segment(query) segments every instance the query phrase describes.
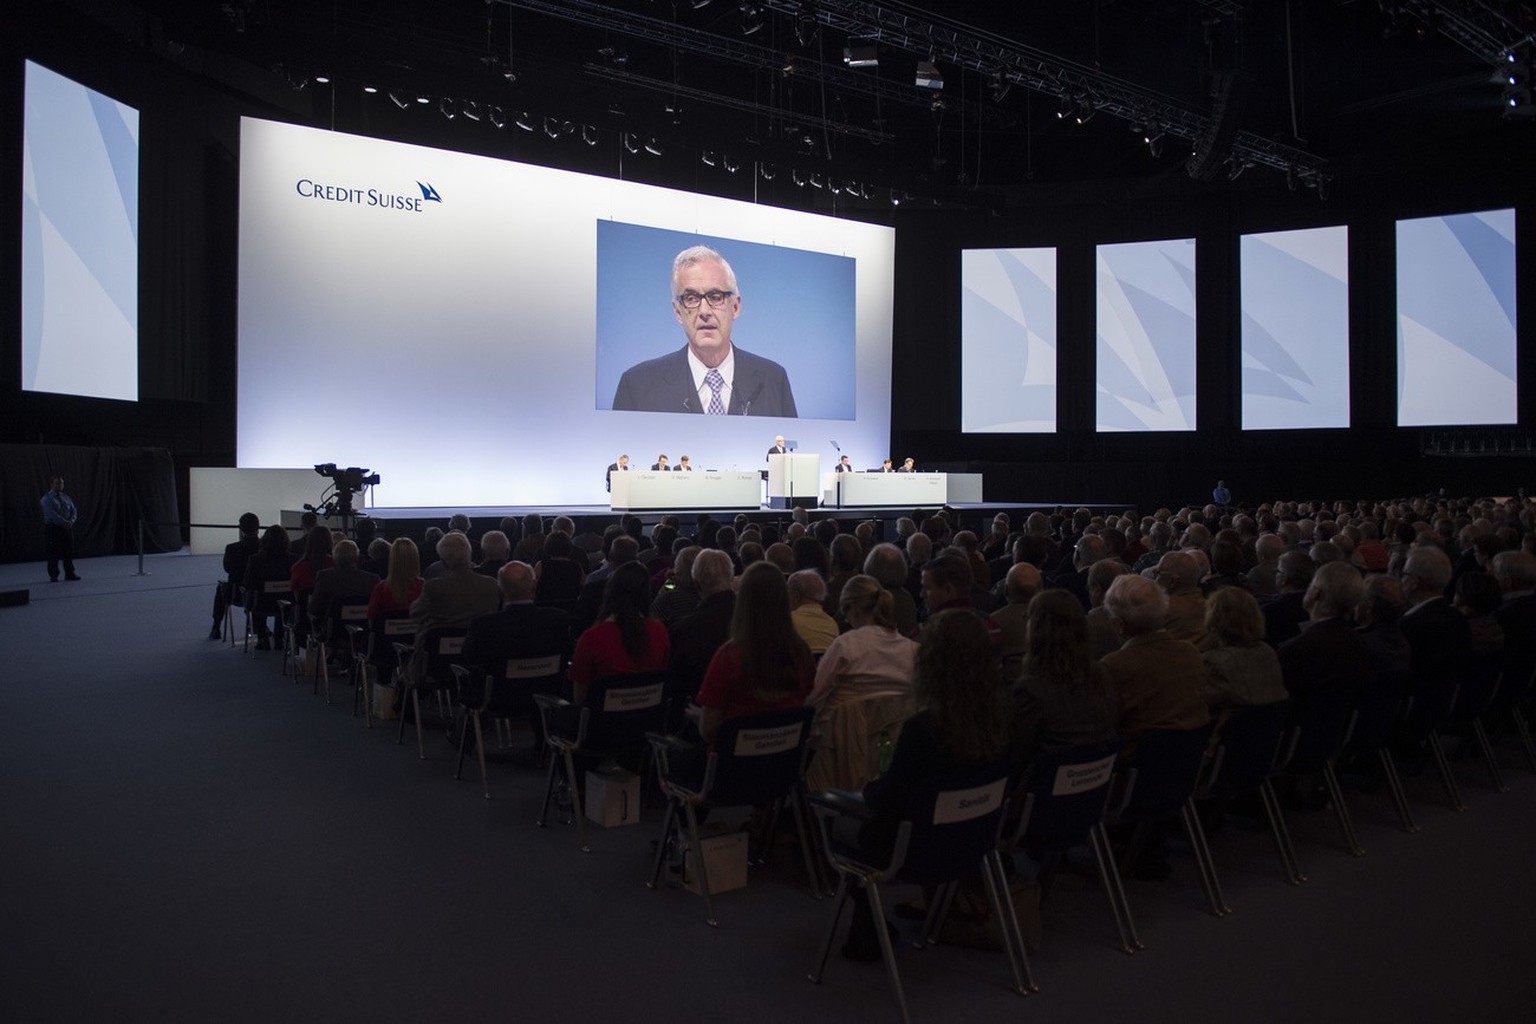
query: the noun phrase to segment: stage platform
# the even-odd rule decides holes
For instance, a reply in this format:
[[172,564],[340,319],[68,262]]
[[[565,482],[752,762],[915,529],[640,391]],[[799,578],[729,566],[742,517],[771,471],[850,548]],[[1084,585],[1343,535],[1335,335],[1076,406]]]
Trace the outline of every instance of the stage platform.
[[[362,510],[364,514],[380,521],[382,535],[391,538],[407,536],[419,541],[429,527],[446,528],[450,516],[461,512],[471,517],[473,537],[497,528],[504,516],[520,519],[530,513],[540,513],[546,522],[562,514],[575,520],[578,533],[600,532],[627,513],[613,511],[606,505],[508,505],[468,507],[375,507]],[[954,503],[945,506],[959,527],[986,532],[990,520],[999,512],[1007,512],[1016,530],[1028,514],[1038,511],[1049,513],[1085,508],[1096,514],[1118,514],[1134,507],[1132,503],[1031,501],[1007,502]],[[789,509],[760,508],[756,510],[710,509],[653,510],[633,513],[648,529],[669,513],[678,516],[686,531],[704,516],[729,525],[738,514],[755,524],[779,524],[781,529],[793,520]],[[874,520],[882,539],[895,536],[895,521],[916,511],[910,507],[865,507],[844,509],[820,507],[807,509],[810,521],[834,517],[848,528],[861,521]],[[298,526],[302,510],[283,509],[280,523],[290,530]],[[938,508],[923,509],[930,514]]]

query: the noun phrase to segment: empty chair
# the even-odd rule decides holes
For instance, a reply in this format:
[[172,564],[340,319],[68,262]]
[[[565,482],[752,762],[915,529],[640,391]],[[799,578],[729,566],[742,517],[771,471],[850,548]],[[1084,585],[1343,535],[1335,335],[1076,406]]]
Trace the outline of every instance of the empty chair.
[[1204,780],[1196,794],[1197,799],[1227,800],[1255,793],[1260,799],[1281,863],[1291,884],[1299,884],[1307,880],[1298,865],[1283,813],[1271,781],[1275,773],[1289,708],[1284,702],[1236,709],[1222,726]]
[[[814,711],[808,707],[735,716],[723,721],[701,765],[685,755],[703,753],[675,737],[653,735],[649,737],[656,754],[659,778],[668,803],[649,887],[657,887],[670,841],[676,840],[680,824],[685,825],[691,850],[701,850],[697,811],[702,808],[731,805],[776,806],[788,801],[795,822],[808,879],[815,891],[817,875],[811,857],[801,782],[807,756],[807,747]],[[712,926],[717,924],[704,857],[697,857],[700,886],[705,898],[706,920]],[[673,755],[683,754],[680,764],[673,764]]]
[[544,655],[509,657],[500,674],[480,673],[468,665],[454,664],[452,669],[457,681],[459,702],[466,710],[458,742],[458,761],[454,778],[461,778],[469,730],[472,725],[485,798],[490,799],[484,740],[483,719],[506,720],[525,717],[535,708],[534,694],[558,696],[565,680],[565,661],[562,651]]
[[1124,781],[1118,800],[1113,801],[1107,824],[1135,825],[1124,863],[1133,868],[1153,833],[1152,828],[1180,818],[1193,851],[1212,915],[1220,917],[1230,912],[1223,899],[1205,835],[1192,799],[1205,759],[1212,728],[1209,724],[1191,730],[1153,729],[1139,736],[1133,755],[1122,764],[1121,775]]
[[1412,687],[1412,674],[1406,670],[1380,672],[1370,677],[1363,689],[1355,709],[1353,724],[1343,753],[1358,764],[1363,760],[1374,758],[1389,789],[1402,829],[1411,834],[1419,830],[1412,816],[1391,748],[1391,740],[1404,712],[1408,695]]
[[1059,748],[1041,753],[1032,764],[1012,802],[1019,813],[1006,845],[1021,850],[1041,866],[1038,877],[1042,904],[1046,899],[1068,851],[1087,841],[1093,849],[1101,883],[1115,919],[1122,952],[1133,953],[1142,947],[1132,919],[1118,868],[1103,823],[1120,742],[1112,741]]
[[545,798],[537,824],[544,828],[558,782],[563,782],[569,794],[582,852],[590,852],[582,802],[581,777],[577,770],[577,762],[587,765],[608,757],[625,756],[645,750],[647,733],[660,732],[665,721],[667,672],[657,671],[612,676],[589,683],[581,706],[549,695],[534,695],[541,712],[544,733],[552,755],[549,766]]
[[[465,627],[438,627],[422,631],[414,646],[395,642],[394,646],[399,662],[395,676],[404,693],[409,692],[417,739],[419,758],[425,759],[421,717],[420,695],[422,691],[434,692],[440,696],[457,688],[451,665],[461,660],[466,631]],[[402,712],[396,743],[403,743],[405,716]]]
[[1304,785],[1319,776],[1324,784],[1347,850],[1353,856],[1361,856],[1364,852],[1356,837],[1351,816],[1337,778],[1336,763],[1349,736],[1354,713],[1354,699],[1319,692],[1293,707],[1290,725],[1279,767],[1296,783]]
[[1467,666],[1453,702],[1443,722],[1432,727],[1437,738],[1442,731],[1460,735],[1469,735],[1489,774],[1492,787],[1498,792],[1508,792],[1508,787],[1504,782],[1483,720],[1497,700],[1502,684],[1500,659],[1479,657]]

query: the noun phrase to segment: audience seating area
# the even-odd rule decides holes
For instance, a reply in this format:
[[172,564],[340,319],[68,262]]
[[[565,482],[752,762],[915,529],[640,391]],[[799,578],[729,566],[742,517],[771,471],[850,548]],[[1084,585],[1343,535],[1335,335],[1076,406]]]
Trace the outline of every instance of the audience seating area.
[[[1518,1019],[1536,1006],[1519,930],[1536,910],[1536,753],[1530,741],[1536,622],[1517,602],[1536,601],[1536,515],[1493,503],[1275,504],[1249,510],[1198,508],[1110,518],[1067,512],[1019,523],[968,522],[953,513],[915,516],[899,525],[919,614],[928,613],[924,565],[950,551],[972,566],[966,605],[991,622],[1041,590],[1082,590],[1086,606],[1120,616],[1116,585],[1101,593],[1088,570],[1112,558],[1172,593],[1189,554],[1201,603],[1224,585],[1260,594],[1266,552],[1304,589],[1314,622],[1337,592],[1352,595],[1363,634],[1442,601],[1470,623],[1480,659],[1431,678],[1400,644],[1397,671],[1377,665],[1349,688],[1276,703],[1212,703],[1209,725],[1135,730],[1104,742],[1048,745],[1010,778],[935,778],[914,798],[888,862],[873,863],[846,832],[866,816],[856,794],[807,792],[825,716],[808,709],[727,720],[708,755],[667,733],[684,715],[669,671],[599,678],[574,706],[558,659],[511,659],[505,672],[483,677],[464,664],[464,625],[417,631],[405,612],[365,619],[351,601],[309,625],[303,595],[269,583],[249,606],[287,620],[283,643],[257,651],[249,613],[243,646],[202,643],[190,585],[157,588],[93,572],[88,587],[0,618],[20,681],[8,699],[18,725],[79,690],[70,719],[91,730],[27,729],[4,756],[39,758],[8,801],[22,836],[7,854],[18,891],[9,920],[33,931],[33,951],[12,963],[24,1019],[81,1019],[120,995],[159,1017],[416,1019],[476,1012],[680,1016],[707,1004],[740,1019],[979,1019],[1006,1014],[1188,1016],[1222,1004],[1235,1016],[1409,1019]],[[698,896],[682,887],[680,848],[737,828],[752,837],[746,889]],[[613,757],[640,774],[639,824],[605,828],[586,819],[584,776]],[[892,930],[879,929],[883,967],[833,961],[847,895],[860,885]],[[963,883],[973,883],[999,942],[987,949],[943,941]],[[85,942],[102,989],[59,989],[68,937]],[[173,976],[155,984],[138,946],[165,929]],[[813,522],[791,534],[793,570],[828,566],[800,541],[834,534]],[[747,535],[719,542],[739,568],[781,539]],[[1016,918],[1010,882],[1038,880],[1038,920]],[[690,585],[669,576],[670,553],[639,548],[660,587]],[[628,560],[619,530],[585,568]],[[1482,573],[1500,584],[1487,609],[1464,578]],[[1392,601],[1362,587],[1378,575],[1403,584]],[[165,575],[196,574],[189,556],[162,556]],[[1027,561],[1036,588],[1021,594],[1007,570]],[[156,673],[114,656],[124,646],[145,652]],[[1290,689],[1300,647],[1278,645]],[[103,626],[83,643],[71,635],[77,616]],[[1235,545],[1242,570],[1231,574],[1217,544]],[[477,757],[481,786],[462,778],[468,751]],[[352,708],[331,699],[337,682],[354,690]],[[408,724],[416,731],[416,758],[399,750]],[[234,643],[234,612],[221,612],[220,633]]]

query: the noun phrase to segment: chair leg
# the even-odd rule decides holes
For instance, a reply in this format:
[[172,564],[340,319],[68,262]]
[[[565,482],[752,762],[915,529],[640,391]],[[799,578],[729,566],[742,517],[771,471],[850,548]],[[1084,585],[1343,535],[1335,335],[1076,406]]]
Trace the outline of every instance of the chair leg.
[[1383,746],[1377,752],[1402,829],[1410,834],[1420,831],[1413,818],[1392,753],[1387,747]]
[[1358,842],[1348,807],[1344,800],[1342,789],[1338,781],[1332,762],[1325,762],[1323,768],[1323,777],[1344,841],[1347,852],[1356,857],[1362,856],[1365,852]]
[[1486,730],[1480,718],[1473,718],[1472,723],[1472,728],[1480,750],[1488,769],[1491,783],[1496,792],[1507,793],[1510,789],[1503,781],[1501,771]]
[[887,925],[877,883],[870,881],[865,884],[865,891],[868,896],[875,929],[887,968],[893,992],[897,1002],[903,1024],[910,1024],[910,1016],[907,1003],[900,980],[894,949]]
[[474,731],[476,739],[476,749],[482,781],[484,797],[488,800],[492,798],[489,787],[485,745],[484,740],[481,716],[478,710],[470,713],[473,719]]
[[1265,779],[1258,788],[1278,854],[1291,885],[1299,885],[1307,881],[1306,876],[1301,872],[1282,810],[1269,780]]
[[820,900],[823,895],[820,877],[816,867],[816,861],[811,848],[812,839],[806,819],[805,809],[802,805],[802,795],[797,789],[787,797],[796,829],[808,882],[813,898]]
[[581,794],[577,779],[572,751],[567,747],[564,751],[564,756],[574,817],[578,830],[580,848],[582,852],[589,853],[590,849]]
[[1090,838],[1097,862],[1100,875],[1112,912],[1120,939],[1120,949],[1130,955],[1145,947],[1137,934],[1127,899],[1112,849],[1102,823],[1097,823],[1090,832]]
[[959,887],[959,882],[951,881],[940,885],[927,894],[929,905],[917,938],[913,944],[914,948],[921,949],[928,945],[938,944],[938,935],[950,912]]
[[1186,799],[1181,808],[1181,814],[1186,833],[1192,846],[1196,862],[1213,916],[1221,917],[1231,913],[1231,908],[1226,905],[1206,838],[1192,799]]
[[1452,809],[1458,812],[1465,812],[1467,809],[1460,796],[1458,786],[1445,754],[1443,744],[1436,730],[1431,728],[1428,735],[1428,743],[1435,760],[1438,772]]
[[684,802],[683,809],[694,861],[693,866],[697,873],[700,890],[704,898],[706,911],[706,922],[712,927],[716,927],[718,923],[713,906],[713,901],[705,857],[699,833],[694,805],[690,802]]
[[422,723],[422,715],[419,697],[420,689],[414,686],[411,690],[411,698],[415,722],[415,730],[418,743],[418,758],[424,761],[425,757]]
[[833,907],[816,964],[807,979],[820,985],[832,946],[841,914],[849,895],[849,879],[847,875],[839,872]]
[[1528,766],[1531,770],[1536,771],[1536,745],[1533,741],[1528,722],[1523,712],[1517,705],[1509,709],[1527,761]]
[[457,756],[455,772],[453,778],[457,781],[462,780],[462,770],[467,740],[467,736],[470,723],[470,715],[466,714],[460,726],[460,734],[457,744]]
[[547,817],[550,805],[552,801],[555,788],[557,772],[562,768],[565,762],[561,756],[551,756],[547,776],[546,792],[541,812],[537,822],[538,827],[542,828],[546,826]]
[[648,888],[656,889],[659,885],[664,865],[668,842],[674,831],[677,821],[677,802],[669,798],[659,839],[651,877],[647,884]]
[[1021,932],[1012,903],[1011,893],[997,851],[993,849],[984,857],[982,867],[994,917],[998,923],[1014,984],[1015,991],[1026,996],[1035,989]]

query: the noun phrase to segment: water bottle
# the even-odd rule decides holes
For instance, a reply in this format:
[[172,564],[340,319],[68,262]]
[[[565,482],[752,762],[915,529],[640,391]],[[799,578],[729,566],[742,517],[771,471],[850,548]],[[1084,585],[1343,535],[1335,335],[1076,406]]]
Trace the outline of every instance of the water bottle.
[[894,746],[889,727],[880,731],[877,740],[878,762],[878,770],[880,775],[884,775],[889,769],[894,753]]

